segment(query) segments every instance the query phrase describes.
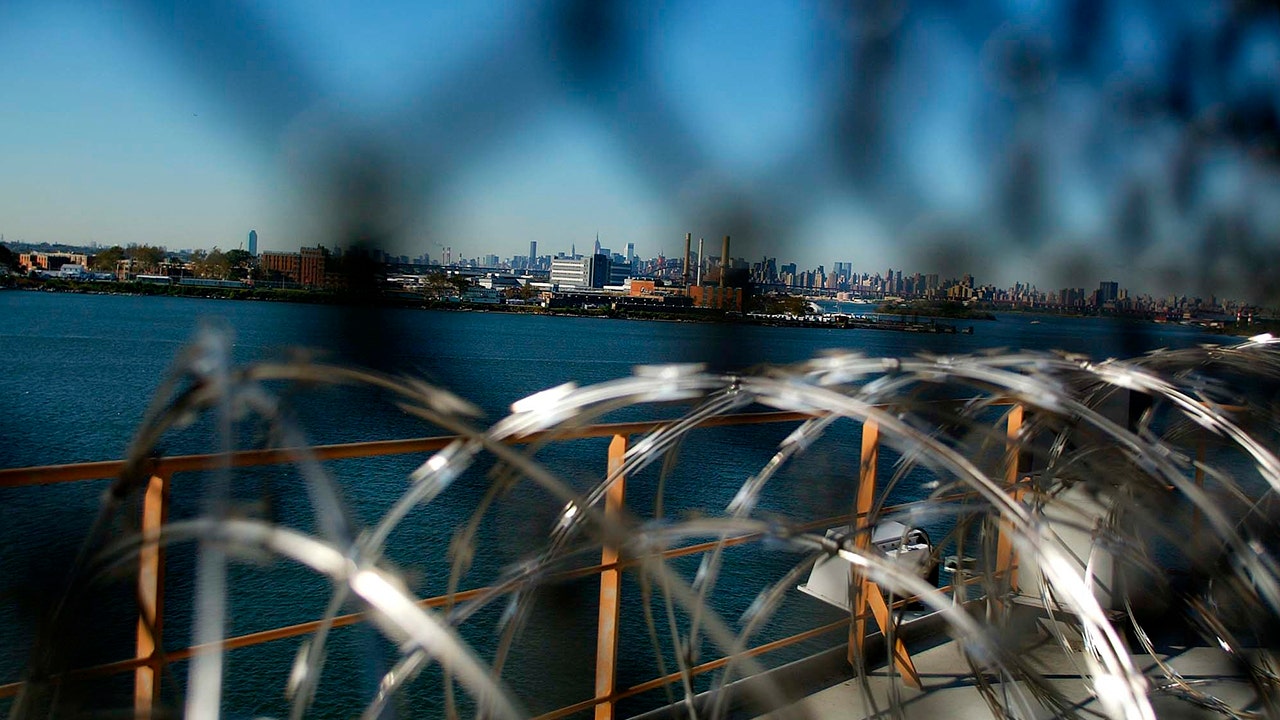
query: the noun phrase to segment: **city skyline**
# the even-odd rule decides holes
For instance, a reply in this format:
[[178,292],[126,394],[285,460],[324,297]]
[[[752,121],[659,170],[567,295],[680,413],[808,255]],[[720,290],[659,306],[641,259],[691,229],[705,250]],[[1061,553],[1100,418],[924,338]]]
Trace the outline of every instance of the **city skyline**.
[[594,238],[675,254],[682,234],[734,236],[743,256],[782,255],[812,267],[842,257],[867,266],[927,266],[956,274],[975,264],[1003,284],[1031,277],[1050,287],[1106,276],[1166,291],[1258,288],[1280,227],[1280,177],[1275,156],[1280,30],[1275,10],[1212,2],[1094,4],[1084,18],[1065,0],[936,8],[912,6],[891,17],[842,17],[837,9],[770,0],[744,8],[723,0],[670,8],[622,8],[603,46],[623,48],[598,68],[558,66],[556,18],[487,1],[458,7],[394,3],[384,8],[280,1],[225,11],[196,5],[167,14],[145,4],[120,8],[19,1],[5,6],[0,32],[7,67],[0,89],[10,101],[0,131],[0,217],[10,239],[233,248],[250,225],[261,233],[263,251],[339,244],[364,231],[386,241],[387,251],[415,255],[445,244],[466,255],[519,254],[530,240],[548,248]]
[[[1280,310],[1248,297],[1214,292],[1200,294],[1184,290],[1160,292],[1109,277],[1090,279],[1062,284],[1046,284],[1027,278],[1006,282],[977,276],[972,272],[943,273],[899,266],[896,270],[891,266],[882,274],[878,268],[862,268],[849,261],[835,261],[807,267],[783,257],[745,258],[730,251],[730,262],[749,279],[765,288],[783,287],[801,294],[847,292],[853,295],[919,297],[924,289],[943,291],[939,297],[951,298],[944,291],[960,285],[974,291],[957,297],[1058,305],[1087,305],[1094,292],[1101,302],[1123,300],[1163,303],[1167,299],[1204,301],[1211,305],[1248,306]],[[530,242],[529,253],[504,257],[491,253],[468,257],[441,245],[442,255],[396,255],[373,249],[375,260],[390,264],[426,266],[475,271],[492,271],[519,276],[536,264],[538,273],[555,275],[551,261],[563,258],[588,258],[592,252],[602,253],[616,264],[623,261],[632,266],[626,277],[665,279],[676,286],[685,285],[682,254],[643,256],[629,243],[624,252],[604,245],[597,237],[589,253],[574,252],[575,243],[570,243],[570,252],[537,253],[537,241]],[[318,257],[322,251],[343,254],[342,249],[303,246],[298,250],[264,250],[258,260],[289,264],[289,256]],[[696,265],[686,281],[691,285],[707,271],[718,282],[721,257],[712,253],[700,257],[691,238],[691,256]],[[162,248],[175,256],[196,257],[219,248]],[[59,245],[77,252],[109,249],[89,246]],[[256,231],[250,231],[250,239],[256,240]],[[0,245],[6,244],[0,233]]]

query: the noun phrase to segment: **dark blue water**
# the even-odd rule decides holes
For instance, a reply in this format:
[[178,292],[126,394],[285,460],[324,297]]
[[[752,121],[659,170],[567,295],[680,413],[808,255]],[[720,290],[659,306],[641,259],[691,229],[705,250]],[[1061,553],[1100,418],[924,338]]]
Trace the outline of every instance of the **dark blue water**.
[[[371,363],[426,379],[475,403],[492,423],[519,397],[568,381],[586,385],[627,375],[635,365],[699,361],[730,369],[803,361],[827,349],[852,349],[872,355],[973,352],[990,348],[1062,349],[1102,358],[1197,344],[1207,339],[1193,329],[1106,320],[1004,315],[996,322],[975,322],[973,335],[941,335],[522,316],[488,313],[375,310],[358,317],[341,308],[178,298],[70,295],[0,291],[0,468],[109,459],[122,456],[160,378],[202,322],[214,322],[233,331],[237,362],[283,357],[287,347],[309,348],[322,357]],[[39,623],[97,509],[105,482],[0,491],[0,636],[7,639],[0,660],[0,683],[20,677]],[[592,581],[559,587],[539,598],[528,628],[512,650],[508,680],[535,712],[585,698],[591,694],[595,612]],[[668,515],[722,510],[741,480],[763,464],[789,427],[707,431],[686,445],[662,501]],[[489,482],[481,466],[426,511],[416,514],[392,537],[390,555],[424,596],[446,589],[449,540],[468,519]],[[229,633],[236,634],[317,618],[327,598],[325,582],[281,563],[244,562],[235,566]],[[848,479],[857,476],[857,429],[838,430],[781,474],[762,500],[763,511],[786,517],[820,517],[848,504]],[[318,390],[296,400],[310,442],[323,443],[439,434],[438,430],[399,410],[383,396],[352,390]],[[480,556],[462,586],[484,584],[553,526],[556,507],[537,491],[521,485],[502,498],[481,530]],[[337,632],[321,697],[322,715],[346,716],[369,694],[393,653],[370,628],[354,627]],[[118,659],[131,654],[133,603],[126,569],[94,590],[95,601],[62,636],[84,662]],[[230,653],[226,706],[230,715],[283,714],[286,704],[281,693],[296,640]],[[422,457],[331,463],[357,525],[373,523],[404,488],[404,476]],[[309,531],[315,526],[295,473],[278,468],[237,474],[234,495],[252,512]],[[737,618],[757,592],[798,560],[787,551],[733,550],[715,600],[725,618]],[[189,645],[192,554],[179,547],[168,558],[166,646]],[[604,471],[605,440],[555,449],[540,457],[565,478],[584,487]],[[624,643],[642,650],[620,658],[621,685],[639,682],[657,674],[641,617],[634,604],[622,623]],[[785,636],[836,614],[798,595],[761,640]],[[658,499],[656,467],[629,480],[628,503],[640,516],[652,516]],[[199,423],[162,444],[168,454],[216,450],[210,426]],[[175,479],[173,518],[199,513],[205,477]],[[413,716],[435,714],[440,704],[438,681],[425,676],[410,695]],[[490,659],[497,609],[473,620],[465,633]],[[246,423],[236,444],[253,447],[262,438]],[[127,689],[129,676],[93,688],[93,692]],[[635,604],[641,589],[629,578],[623,598]],[[673,564],[691,576],[697,558]],[[179,684],[185,666],[174,667]]]

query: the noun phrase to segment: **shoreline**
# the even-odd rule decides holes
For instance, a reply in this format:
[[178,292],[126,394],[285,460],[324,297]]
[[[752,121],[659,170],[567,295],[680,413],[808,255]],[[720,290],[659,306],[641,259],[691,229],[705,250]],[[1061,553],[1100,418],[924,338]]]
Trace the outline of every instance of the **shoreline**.
[[[51,281],[35,281],[20,277],[1,288],[20,291],[99,295],[184,297],[208,299],[346,306],[366,306],[458,312],[497,312],[507,314],[689,323],[736,324],[839,330],[861,329],[924,333],[971,334],[976,323],[998,321],[995,312],[1069,319],[1089,319],[1110,317],[1163,325],[1150,317],[1088,313],[1067,313],[1038,308],[989,310],[985,308],[966,317],[877,310],[875,314],[903,319],[874,321],[848,318],[839,321],[823,320],[827,315],[783,316],[759,316],[702,308],[674,312],[602,309],[548,308],[537,305],[480,304],[446,300],[388,295],[363,296],[326,290],[248,287],[234,288],[150,284],[131,282],[79,282],[59,280]],[[1266,323],[1251,327],[1202,328],[1208,332],[1245,337],[1272,329]]]
[[695,308],[679,311],[660,311],[566,308],[548,308],[537,305],[482,304],[391,295],[360,296],[332,291],[266,288],[228,288],[151,284],[128,282],[86,282],[55,281],[57,285],[23,279],[9,289],[32,292],[103,295],[179,297],[261,302],[281,302],[326,305],[367,306],[459,312],[494,312],[516,315],[531,315],[645,321],[814,328],[836,330],[863,329],[926,333],[971,333],[972,329],[963,329],[940,318],[920,318],[913,322],[902,320],[866,321],[848,320],[837,322],[822,319],[823,315],[786,318],[776,316],[760,317],[706,308]]

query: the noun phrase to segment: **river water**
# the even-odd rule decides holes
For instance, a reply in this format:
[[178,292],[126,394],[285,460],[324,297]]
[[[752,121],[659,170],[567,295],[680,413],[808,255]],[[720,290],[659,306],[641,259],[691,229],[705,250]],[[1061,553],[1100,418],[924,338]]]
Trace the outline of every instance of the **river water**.
[[[932,335],[870,330],[828,330],[391,309],[363,311],[321,306],[184,298],[81,295],[0,291],[0,468],[120,458],[161,377],[203,322],[231,331],[237,362],[283,357],[287,348],[306,348],[318,356],[373,365],[425,379],[472,402],[486,414],[480,426],[502,417],[513,400],[566,381],[589,384],[625,376],[637,365],[696,361],[731,370],[797,362],[835,348],[872,355],[958,354],[990,349],[1060,349],[1103,358],[1212,341],[1193,328],[1116,321],[1008,314],[995,321],[975,321],[973,334]],[[51,603],[100,503],[105,481],[0,491],[0,638],[0,683],[18,679],[29,657],[40,619]],[[590,696],[595,636],[594,585],[582,581],[544,593],[512,654],[506,678],[531,711],[540,712]],[[668,514],[722,510],[741,480],[760,467],[790,427],[714,431],[684,448],[663,500]],[[233,569],[229,634],[318,618],[327,599],[325,583],[298,569],[251,558]],[[449,541],[470,516],[487,483],[481,466],[427,512],[414,515],[392,536],[390,556],[423,596],[444,591]],[[297,398],[298,414],[310,442],[326,443],[439,434],[385,400],[354,391],[318,390]],[[847,478],[856,476],[856,432],[832,435],[829,447],[792,467],[762,501],[763,510],[787,517],[823,516],[848,503]],[[361,625],[336,632],[316,715],[347,718],[367,699],[395,653],[372,630]],[[131,654],[133,604],[126,567],[95,587],[95,603],[53,636],[82,663],[119,659]],[[529,548],[528,538],[545,537],[556,509],[533,490],[518,488],[502,499],[482,531],[477,561],[462,586],[480,585]],[[229,654],[225,708],[231,717],[288,714],[282,690],[298,640],[289,640]],[[404,477],[422,457],[331,463],[357,525],[371,524],[404,489]],[[246,511],[309,531],[315,525],[294,473],[270,469],[236,475],[235,495]],[[797,561],[789,552],[735,552],[717,591],[716,608],[732,621],[762,586]],[[177,649],[190,643],[193,553],[178,547],[167,558],[166,646]],[[541,456],[548,466],[582,487],[603,473],[605,441],[581,441]],[[620,685],[646,680],[658,671],[639,612],[624,616]],[[796,593],[761,640],[786,635],[839,615]],[[427,673],[407,696],[405,714],[416,717],[439,714],[438,678]],[[216,450],[209,425],[198,423],[162,444],[167,454]],[[199,513],[204,477],[182,477],[174,482],[173,518]],[[658,500],[655,471],[629,480],[628,504],[644,517]],[[463,632],[488,660],[499,608],[476,617]],[[85,702],[126,703],[130,674],[88,686]],[[167,698],[181,687],[186,665],[177,663]],[[629,579],[623,601],[638,602],[639,586]],[[822,647],[823,643],[802,645],[776,662]],[[236,442],[251,447],[259,437],[246,430]],[[697,560],[673,565],[691,574]]]

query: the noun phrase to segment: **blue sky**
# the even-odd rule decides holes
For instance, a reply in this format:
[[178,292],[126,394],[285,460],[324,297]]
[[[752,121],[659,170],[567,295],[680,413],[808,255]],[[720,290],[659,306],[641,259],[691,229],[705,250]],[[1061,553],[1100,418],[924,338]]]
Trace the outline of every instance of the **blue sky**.
[[[608,4],[410,3],[303,2],[282,0],[250,5],[50,1],[0,4],[0,230],[8,239],[82,243],[157,243],[172,247],[236,247],[254,227],[267,250],[343,241],[351,225],[377,225],[377,236],[394,252],[524,253],[533,239],[544,253],[589,245],[598,231],[606,246],[675,254],[686,230],[713,243],[732,233],[736,255],[773,255],[809,266],[847,260],[861,270],[971,271],[984,281],[1093,286],[1105,276],[1144,290],[1227,288],[1280,238],[1280,188],[1275,147],[1280,101],[1280,19],[1273,10],[1242,14],[1226,2],[1010,0],[966,4],[877,0],[851,15],[836,3],[794,1],[622,3],[616,16],[569,17],[556,8]],[[1243,230],[1225,259],[1206,250],[1225,215]]]

